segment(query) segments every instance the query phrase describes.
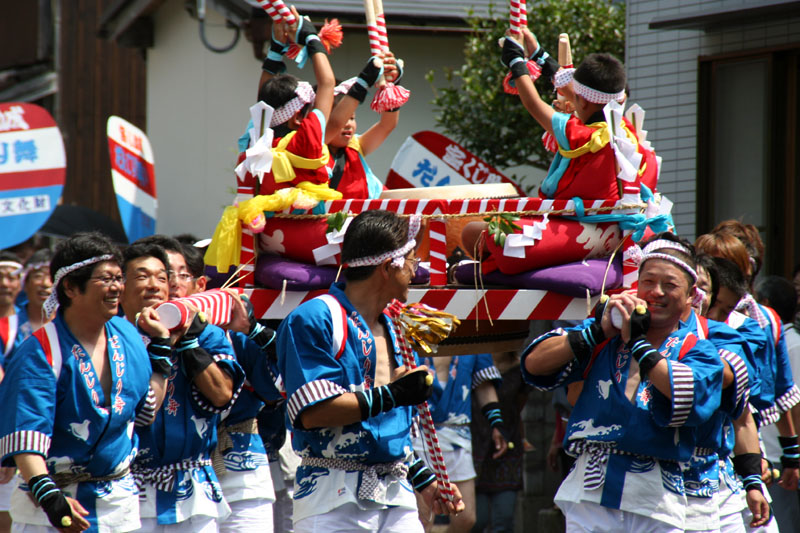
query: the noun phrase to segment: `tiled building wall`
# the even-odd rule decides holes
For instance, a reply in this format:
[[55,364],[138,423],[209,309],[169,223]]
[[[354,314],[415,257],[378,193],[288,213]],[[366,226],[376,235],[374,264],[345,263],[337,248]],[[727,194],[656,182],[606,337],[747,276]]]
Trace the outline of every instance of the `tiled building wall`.
[[644,128],[649,131],[648,137],[663,160],[659,189],[675,202],[673,214],[679,233],[691,239],[695,237],[695,213],[703,207],[696,205],[697,160],[696,147],[698,104],[698,57],[762,48],[790,43],[800,42],[800,18],[789,18],[775,22],[727,27],[721,30],[650,30],[647,25],[655,18],[674,17],[717,9],[744,8],[776,3],[762,0],[627,0],[627,18],[626,63],[632,102],[637,102],[648,112]]

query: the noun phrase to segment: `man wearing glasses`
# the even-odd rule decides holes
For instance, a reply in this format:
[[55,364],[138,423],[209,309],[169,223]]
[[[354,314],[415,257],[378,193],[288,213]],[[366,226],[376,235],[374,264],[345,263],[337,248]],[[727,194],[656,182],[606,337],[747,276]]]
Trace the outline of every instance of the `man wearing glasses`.
[[[149,349],[160,353],[170,361],[166,396],[153,424],[145,428],[139,428],[140,451],[132,468],[140,493],[142,531],[217,531],[217,522],[227,516],[230,510],[222,495],[210,458],[216,437],[215,429],[219,414],[230,406],[236,398],[244,379],[242,369],[232,357],[232,349],[222,330],[205,322],[200,316],[195,316],[183,330],[170,334],[166,331],[150,340]],[[134,319],[149,306],[156,306],[167,300],[169,292],[169,261],[163,248],[144,238],[125,249],[123,266],[126,282],[120,302],[128,320]]]
[[[0,458],[4,467],[16,465],[25,483],[13,492],[11,505],[13,521],[33,531],[47,530],[48,524],[67,532],[108,530],[131,531],[139,527],[138,498],[130,468],[137,451],[137,439],[132,426],[150,424],[164,396],[169,365],[158,353],[147,352],[136,329],[117,315],[123,283],[119,252],[105,236],[85,232],[60,243],[50,264],[54,290],[43,307],[48,315],[59,305],[55,319],[33,333],[8,360],[6,377],[0,385],[0,405],[6,407],[0,421]],[[152,309],[144,308],[138,321],[139,328],[152,337],[161,335]]]

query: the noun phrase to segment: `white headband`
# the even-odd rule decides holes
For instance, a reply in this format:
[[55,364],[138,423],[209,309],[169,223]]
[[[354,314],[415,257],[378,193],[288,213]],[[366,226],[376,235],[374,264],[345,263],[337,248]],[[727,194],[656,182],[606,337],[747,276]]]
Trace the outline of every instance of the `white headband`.
[[61,268],[57,271],[53,279],[52,291],[48,298],[43,305],[45,316],[50,316],[58,305],[56,288],[62,279],[67,275],[79,269],[92,264],[114,259],[114,256],[110,254],[105,254],[100,256],[96,256]]
[[14,268],[15,270],[11,274],[20,274],[23,270],[23,265],[17,261],[9,260],[0,261],[0,268]]
[[25,266],[22,273],[23,274],[22,278],[27,278],[28,274],[32,271],[41,269],[45,267],[49,267],[49,262],[38,262]]
[[398,268],[402,268],[406,255],[416,246],[416,242],[415,238],[419,230],[422,218],[418,215],[409,216],[408,240],[405,245],[397,249],[377,255],[354,259],[346,263],[347,267],[374,266],[379,265],[388,259],[392,259],[392,265]]
[[553,83],[555,88],[559,89],[567,85],[573,81],[573,76],[576,68],[565,68],[557,71],[554,77]]
[[334,88],[334,96],[341,94],[347,94],[350,89],[354,84],[358,78],[356,76],[351,78],[343,81]]
[[589,87],[581,83],[573,77],[572,82],[575,93],[579,95],[589,102],[597,104],[606,104],[613,101],[621,102],[625,97],[625,91],[624,89],[616,93],[606,93]]
[[646,245],[643,250],[637,245],[632,246],[625,251],[624,259],[629,260],[640,267],[646,261],[650,259],[660,259],[671,262],[688,273],[695,284],[697,280],[697,273],[684,261],[674,256],[667,254],[658,252],[658,250],[670,249],[675,250],[691,257],[691,251],[680,243],[665,239],[659,239],[651,242]]
[[307,82],[303,81],[299,81],[295,91],[296,97],[274,111],[270,123],[270,127],[274,127],[286,122],[307,104],[313,102],[315,98],[315,93],[311,85]]

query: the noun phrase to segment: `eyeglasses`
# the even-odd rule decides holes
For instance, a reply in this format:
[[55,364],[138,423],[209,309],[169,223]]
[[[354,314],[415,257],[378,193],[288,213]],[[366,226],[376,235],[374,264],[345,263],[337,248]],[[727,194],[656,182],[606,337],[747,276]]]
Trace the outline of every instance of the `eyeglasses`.
[[100,282],[104,287],[109,288],[114,282],[122,286],[125,282],[125,278],[123,275],[109,276],[91,277],[89,279]]
[[[421,258],[417,257],[412,260],[410,260],[411,262],[412,268],[412,272],[416,272],[420,264],[421,260]],[[408,257],[407,259],[406,257],[406,261],[409,261]]]
[[197,279],[189,273],[185,272],[178,273],[170,272],[169,277],[170,281],[179,281],[183,283],[189,283]]

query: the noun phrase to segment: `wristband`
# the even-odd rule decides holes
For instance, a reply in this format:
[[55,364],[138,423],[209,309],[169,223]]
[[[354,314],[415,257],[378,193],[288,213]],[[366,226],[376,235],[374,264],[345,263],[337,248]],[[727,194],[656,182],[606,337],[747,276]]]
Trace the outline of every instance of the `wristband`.
[[530,60],[535,62],[542,70],[542,74],[551,79],[560,68],[560,65],[556,59],[551,56],[540,45],[537,49],[531,56]]
[[324,46],[322,42],[317,35],[312,35],[307,39],[306,48],[307,52],[309,56],[314,54],[321,53],[327,55],[327,51]]
[[365,420],[398,406],[413,406],[424,402],[431,394],[433,389],[432,384],[434,380],[428,380],[429,376],[425,371],[417,370],[409,373],[387,385],[362,391],[355,391],[361,413],[361,420]]
[[175,348],[180,356],[183,363],[183,370],[189,380],[192,381],[209,366],[214,363],[214,359],[206,350],[201,347],[197,338],[207,324],[198,313],[186,334],[177,343]]
[[501,411],[501,406],[499,402],[489,402],[482,407],[481,412],[485,416],[491,427],[499,426],[503,426],[503,421]]
[[262,63],[262,70],[266,71],[271,74],[276,75],[286,71],[286,66],[283,60],[283,56],[288,50],[288,46],[272,38],[267,55]]
[[72,525],[72,510],[63,493],[48,474],[31,477],[28,483],[31,494],[38,505],[42,507],[52,525],[58,529],[69,527]]
[[741,477],[745,488],[748,490],[756,488],[760,490],[762,482],[761,477],[762,468],[761,453],[746,453],[734,456],[732,460],[735,472]]
[[633,356],[637,361],[639,365],[640,376],[643,381],[647,375],[664,357],[656,350],[652,346],[644,337],[639,337],[630,341],[627,346]]
[[424,463],[421,459],[415,456],[414,461],[409,467],[407,478],[416,492],[421,492],[436,480],[435,475],[431,471]]
[[147,350],[153,372],[160,374],[166,379],[170,376],[172,369],[172,361],[171,356],[172,352],[172,348],[169,342],[169,338],[163,337],[152,337],[147,347]]
[[581,330],[574,330],[567,333],[567,340],[576,358],[582,363],[588,360],[591,356],[596,346],[604,341],[606,337],[604,331],[596,319],[591,325]]
[[363,391],[356,391],[356,395],[361,413],[361,420],[363,421],[395,407],[395,400],[387,386],[383,386]]
[[784,468],[800,468],[800,447],[798,444],[798,436],[796,435],[787,437],[779,436],[778,439],[783,451],[781,458],[781,466]]

